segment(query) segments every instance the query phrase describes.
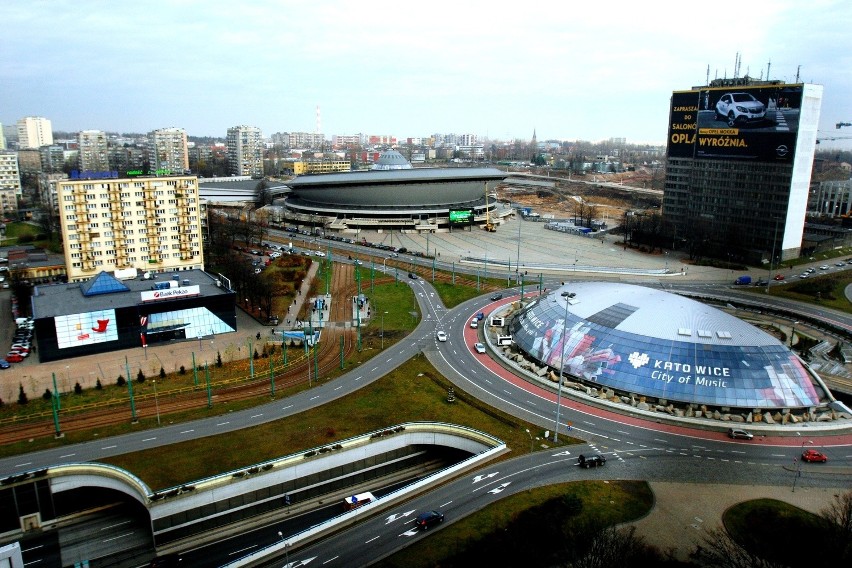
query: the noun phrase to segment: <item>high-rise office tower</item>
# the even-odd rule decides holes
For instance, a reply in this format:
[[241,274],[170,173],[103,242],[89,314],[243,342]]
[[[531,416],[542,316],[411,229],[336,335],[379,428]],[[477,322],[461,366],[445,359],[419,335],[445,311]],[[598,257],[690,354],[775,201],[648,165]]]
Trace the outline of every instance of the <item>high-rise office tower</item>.
[[699,256],[713,256],[738,262],[757,263],[764,261],[773,264],[799,256],[801,247],[823,87],[810,84],[787,84],[777,81],[760,81],[745,78],[714,80],[710,85],[672,93],[662,218],[666,234],[672,238],[672,246]]

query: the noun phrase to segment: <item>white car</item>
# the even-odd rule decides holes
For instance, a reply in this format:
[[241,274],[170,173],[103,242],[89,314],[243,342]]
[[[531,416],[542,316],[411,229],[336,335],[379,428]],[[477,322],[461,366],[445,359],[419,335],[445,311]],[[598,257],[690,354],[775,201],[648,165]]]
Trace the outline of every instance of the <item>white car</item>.
[[436,337],[439,342],[446,342],[448,338],[446,333],[443,331],[439,331],[436,333]]
[[741,92],[735,92],[723,95],[716,104],[715,115],[717,120],[726,120],[728,126],[733,127],[753,121],[764,120],[766,113],[765,105],[749,93]]
[[482,354],[486,352],[485,344],[477,342],[474,345],[476,352]]
[[478,320],[479,319],[475,318],[471,320],[470,324],[470,328],[478,328]]
[[317,250],[317,251],[314,252],[314,255],[318,257],[325,257],[325,253],[322,251]]
[[828,270],[829,268],[829,266],[827,265],[823,265],[819,267],[821,271],[822,270]]

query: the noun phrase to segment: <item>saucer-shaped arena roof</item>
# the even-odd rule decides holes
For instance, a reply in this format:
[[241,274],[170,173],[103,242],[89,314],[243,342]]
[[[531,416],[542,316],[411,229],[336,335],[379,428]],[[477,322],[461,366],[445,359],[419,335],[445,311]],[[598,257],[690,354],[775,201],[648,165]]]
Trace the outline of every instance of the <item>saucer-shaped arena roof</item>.
[[810,376],[799,359],[777,339],[753,326],[710,306],[677,295],[646,287],[614,283],[589,282],[566,285],[538,299],[519,313],[511,324],[514,342],[532,358],[557,370],[563,360],[563,374],[624,392],[671,401],[743,408],[792,408],[818,405],[820,397]]

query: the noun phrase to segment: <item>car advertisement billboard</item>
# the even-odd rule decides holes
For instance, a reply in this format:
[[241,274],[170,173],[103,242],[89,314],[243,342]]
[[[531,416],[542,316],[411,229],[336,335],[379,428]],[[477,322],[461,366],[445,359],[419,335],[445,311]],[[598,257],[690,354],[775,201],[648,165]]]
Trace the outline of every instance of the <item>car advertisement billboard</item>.
[[774,84],[776,85],[714,87],[705,89],[673,93],[669,129],[669,156],[790,163],[793,159],[803,96],[803,85]]
[[115,320],[115,313],[113,309],[103,310],[55,317],[54,321],[58,345],[60,349],[113,341],[118,340],[118,332]]
[[473,219],[473,211],[470,209],[457,210],[451,209],[449,212],[449,224],[470,224]]

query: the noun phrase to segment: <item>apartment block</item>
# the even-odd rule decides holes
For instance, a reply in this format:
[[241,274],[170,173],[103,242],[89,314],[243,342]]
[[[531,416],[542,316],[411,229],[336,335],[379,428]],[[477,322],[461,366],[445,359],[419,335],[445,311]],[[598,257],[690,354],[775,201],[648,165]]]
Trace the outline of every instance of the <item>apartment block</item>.
[[18,167],[17,154],[14,152],[4,151],[0,151],[0,209],[4,218],[16,218],[18,210],[17,204],[17,200],[21,195],[21,188],[20,173]]
[[110,179],[88,179],[61,181],[56,184],[66,261],[66,269],[69,281],[80,281],[88,279],[99,272],[133,268],[153,272],[168,272],[204,268],[202,245],[202,207],[199,197],[198,182],[196,176],[171,176]]
[[256,127],[241,125],[227,129],[227,152],[228,170],[231,175],[250,176],[254,178],[259,178],[263,176],[263,158],[265,145],[263,139],[261,129]]
[[36,148],[53,144],[53,140],[52,125],[50,120],[42,117],[25,117],[17,121],[18,143],[19,149]]
[[80,171],[111,171],[109,157],[108,142],[106,133],[99,130],[85,130],[78,133],[78,158]]
[[186,130],[178,128],[161,128],[148,133],[149,154],[152,169],[158,174],[179,174],[186,173],[189,169],[189,163],[187,137]]

